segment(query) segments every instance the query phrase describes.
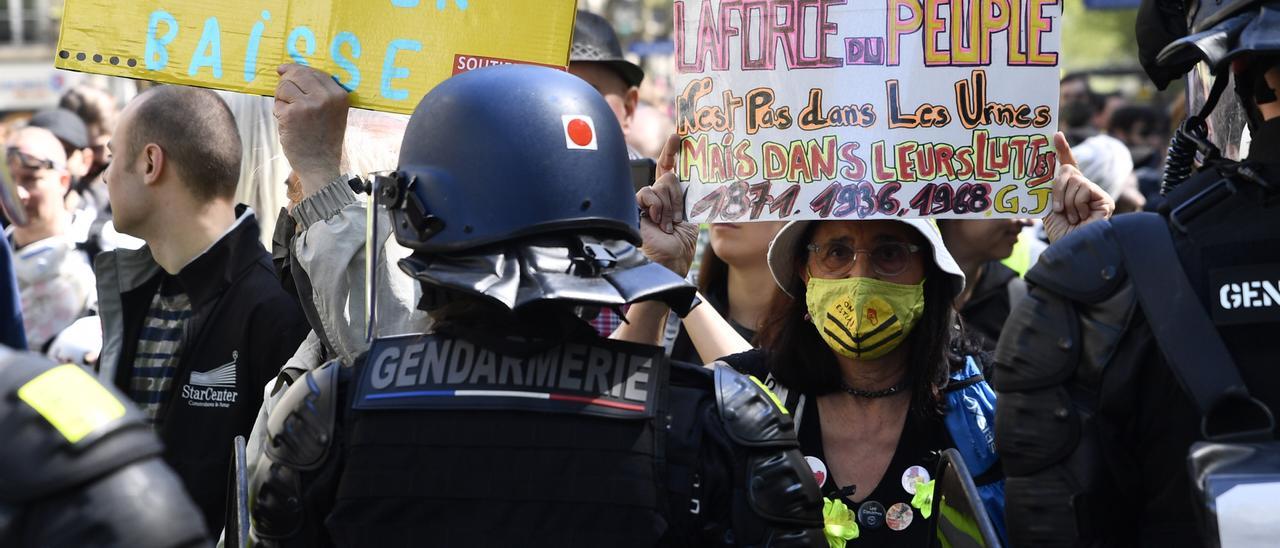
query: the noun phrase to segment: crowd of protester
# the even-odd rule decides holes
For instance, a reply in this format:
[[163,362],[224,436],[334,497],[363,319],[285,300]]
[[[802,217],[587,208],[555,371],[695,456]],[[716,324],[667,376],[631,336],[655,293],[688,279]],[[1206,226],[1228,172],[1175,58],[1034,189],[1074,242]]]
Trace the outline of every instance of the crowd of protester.
[[[166,456],[201,509],[209,531],[222,529],[230,439],[250,433],[250,453],[261,450],[263,429],[281,387],[332,358],[351,364],[366,349],[365,211],[351,184],[330,184],[342,174],[365,176],[394,168],[406,117],[337,109],[290,96],[284,83],[274,99],[169,86],[154,87],[124,106],[94,87],[74,88],[56,108],[1,130],[25,222],[7,226],[0,275],[17,285],[0,293],[0,342],[84,366],[131,397],[146,414],[167,447]],[[696,282],[703,304],[681,319],[658,305],[603,311],[591,323],[604,336],[661,344],[675,360],[700,363],[719,361],[791,388],[803,452],[826,461],[837,481],[827,490],[852,505],[873,498],[886,506],[910,503],[913,492],[900,490],[898,471],[926,463],[927,454],[956,443],[945,420],[949,385],[983,374],[1009,312],[1028,291],[1021,278],[1054,233],[1040,221],[999,220],[749,223],[698,227],[679,219],[678,205],[646,188],[636,198],[649,215],[644,249],[651,259]],[[1113,198],[1116,214],[1158,208],[1160,174],[1173,120],[1169,107],[1096,92],[1084,74],[1062,79],[1060,123],[1082,175]],[[606,97],[630,143],[632,159],[670,154],[671,121],[638,100],[645,73],[624,59],[607,20],[580,13],[569,69]],[[823,330],[813,292],[829,295],[844,281],[872,279],[889,284],[860,289],[889,298],[888,313],[912,320],[882,352]],[[394,265],[408,252],[395,244],[385,219],[374,241],[385,249],[378,270],[380,330],[388,334],[426,329],[431,321],[415,308],[422,291]],[[297,66],[282,68],[282,81],[299,89],[320,83],[316,72]],[[310,161],[318,151],[342,158],[338,172]],[[652,225],[664,205],[676,226]],[[893,531],[884,528],[861,539],[869,546]],[[323,122],[347,131],[313,131]]]
[[[97,314],[97,295],[91,267],[98,253],[118,248],[139,249],[144,241],[116,229],[103,175],[112,158],[109,145],[122,106],[104,90],[80,85],[66,93],[58,108],[39,112],[4,128],[7,156],[26,195],[24,205],[34,221],[27,227],[6,226],[21,296],[27,346],[63,359],[92,366],[99,351],[91,321],[77,321]],[[1089,75],[1078,73],[1063,77],[1060,97],[1061,125],[1084,175],[1109,193],[1116,203],[1116,212],[1155,211],[1160,202],[1159,184],[1177,105],[1145,104],[1117,93],[1103,95],[1091,89]],[[1017,276],[1025,272],[1046,241],[1037,223],[946,221],[939,224],[950,250],[965,264],[970,284],[955,303],[991,348],[1010,300],[1019,296]],[[756,291],[765,279],[764,252],[779,224],[705,226],[698,240],[698,268],[692,276],[716,310],[725,315],[746,339],[752,339],[767,311],[768,293]],[[569,71],[592,84],[612,106],[632,147],[632,158],[656,157],[672,126],[657,110],[638,101],[643,72],[621,59],[622,53],[604,18],[586,13],[578,23],[586,32],[576,42]],[[288,201],[290,165],[281,147],[271,99],[217,91],[231,111],[243,149],[233,202],[247,205],[257,214],[262,245],[270,247],[279,211]],[[405,116],[374,115],[386,127],[383,150],[343,155],[365,165],[343,173],[366,174],[394,168],[394,156],[387,149],[399,146],[396,128],[403,130]],[[673,323],[666,345],[678,358],[695,358],[687,332]],[[610,334],[621,324],[617,315],[607,310],[593,322],[601,334]],[[354,142],[365,140],[362,124],[353,122]],[[58,335],[68,330],[75,336],[55,345]],[[731,301],[748,301],[738,307],[730,308]],[[984,305],[993,294],[997,303]]]

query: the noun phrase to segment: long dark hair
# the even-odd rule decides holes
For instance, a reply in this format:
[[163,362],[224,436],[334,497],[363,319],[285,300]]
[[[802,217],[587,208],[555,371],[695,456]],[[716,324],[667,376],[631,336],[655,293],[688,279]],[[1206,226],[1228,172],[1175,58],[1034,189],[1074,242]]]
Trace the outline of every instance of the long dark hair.
[[713,288],[721,289],[727,286],[729,267],[715,252],[712,245],[707,241],[701,260],[696,283],[699,291],[705,296]]
[[[927,256],[924,289],[925,306],[922,317],[903,344],[908,350],[906,379],[912,391],[911,408],[923,416],[942,413],[944,399],[941,392],[952,369],[963,366],[963,355],[971,353],[973,343],[966,336],[952,304],[952,296],[959,292],[958,281],[938,268],[932,259],[932,250],[925,244]],[[841,391],[842,376],[834,354],[811,323],[805,319],[807,311],[805,286],[797,279],[788,289],[794,299],[779,291],[773,302],[770,312],[755,341],[758,347],[765,349],[767,366],[775,379],[783,385],[813,397]],[[808,259],[803,246],[808,243],[817,224],[812,222],[802,237],[798,240],[793,269],[799,271]]]

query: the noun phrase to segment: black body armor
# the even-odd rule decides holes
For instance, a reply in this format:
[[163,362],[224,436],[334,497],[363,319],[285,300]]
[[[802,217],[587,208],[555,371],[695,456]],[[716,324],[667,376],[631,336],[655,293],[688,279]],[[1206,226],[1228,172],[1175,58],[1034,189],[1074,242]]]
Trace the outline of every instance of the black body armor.
[[271,416],[268,450],[250,489],[255,536],[272,546],[703,546],[825,546],[818,489],[798,448],[793,426],[762,386],[724,366],[715,370],[667,362],[659,348],[596,339],[570,343],[528,357],[497,352],[463,339],[436,335],[416,335],[376,341],[367,358],[350,370],[331,362],[293,385]]
[[0,350],[0,445],[0,546],[55,548],[97,546],[124,547],[194,547],[210,545],[200,512],[186,493],[178,476],[161,460],[161,444],[132,403],[113,388],[100,384],[76,365],[58,365],[38,355]]
[[[1001,397],[997,412],[997,444],[1008,479],[1006,485],[1009,537],[1016,546],[1202,546],[1187,459],[1191,444],[1202,439],[1200,414],[1162,353],[1151,328],[1159,322],[1180,322],[1178,317],[1147,317],[1127,272],[1114,223],[1100,222],[1085,226],[1049,248],[1026,277],[1032,288],[1026,300],[1014,309],[1001,336],[992,384]],[[1186,300],[1188,309],[1210,316],[1250,392],[1272,409],[1280,409],[1280,373],[1275,366],[1280,350],[1280,300],[1269,301],[1264,285],[1280,286],[1280,205],[1276,191],[1257,181],[1280,181],[1280,165],[1246,162],[1255,181],[1210,168],[1171,192],[1165,217],[1178,259],[1164,268],[1183,270],[1195,295],[1169,293],[1168,298]],[[1271,147],[1277,122],[1269,122],[1265,142]]]

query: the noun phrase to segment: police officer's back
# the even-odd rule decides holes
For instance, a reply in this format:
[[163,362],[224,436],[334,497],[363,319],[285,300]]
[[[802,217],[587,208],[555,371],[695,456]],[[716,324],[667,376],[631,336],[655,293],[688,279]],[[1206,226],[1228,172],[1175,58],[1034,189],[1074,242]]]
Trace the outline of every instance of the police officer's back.
[[434,331],[378,339],[361,362],[344,369],[334,362],[296,381],[270,416],[268,448],[251,484],[254,534],[268,545],[420,546],[580,546],[733,545],[807,546],[824,544],[818,488],[797,449],[793,425],[762,387],[726,368],[715,371],[666,361],[660,348],[600,339],[582,317],[588,310],[656,299],[687,310],[694,290],[678,276],[644,258],[639,249],[638,219],[621,130],[605,102],[587,83],[557,71],[527,66],[483,69],[447,80],[422,100],[407,129],[398,172],[373,187],[378,202],[391,208],[396,240],[415,252],[399,266],[423,285],[422,308],[432,315]]
[[[1008,519],[1011,540],[1018,545],[1198,546],[1218,544],[1206,496],[1197,493],[1206,476],[1203,462],[1188,459],[1193,442],[1273,438],[1274,424],[1246,393],[1271,410],[1280,409],[1280,296],[1267,293],[1280,291],[1280,100],[1280,20],[1274,3],[1191,3],[1187,12],[1179,2],[1145,2],[1138,30],[1149,72],[1163,86],[1203,59],[1222,86],[1211,93],[1200,117],[1212,112],[1231,70],[1254,140],[1244,163],[1215,158],[1203,118],[1195,117],[1180,132],[1170,153],[1167,202],[1159,219],[1125,216],[1091,226],[1050,247],[1026,278],[1034,287],[1025,303],[1014,311],[1002,334],[993,384],[1001,394],[996,437],[1007,475]],[[1244,386],[1231,393],[1207,393],[1206,388],[1237,370]],[[1206,402],[1229,402],[1239,395],[1240,408],[1213,409]],[[1231,125],[1209,120],[1221,142]],[[1199,173],[1187,179],[1198,152],[1204,163]],[[1218,361],[1209,349],[1220,345],[1227,355]],[[1168,46],[1186,30],[1194,35]],[[1160,257],[1159,265],[1137,259]],[[1153,250],[1169,246],[1167,257]]]

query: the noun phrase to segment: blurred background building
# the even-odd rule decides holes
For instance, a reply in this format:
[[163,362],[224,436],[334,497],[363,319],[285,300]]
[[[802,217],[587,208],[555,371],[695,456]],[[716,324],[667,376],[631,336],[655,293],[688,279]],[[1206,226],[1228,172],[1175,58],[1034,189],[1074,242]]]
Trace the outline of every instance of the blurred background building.
[[0,0],[0,125],[25,117],[34,111],[55,106],[64,91],[80,83],[87,83],[106,90],[121,101],[125,101],[134,94],[135,87],[132,82],[122,79],[85,75],[54,69],[52,65],[63,6],[63,0]]

